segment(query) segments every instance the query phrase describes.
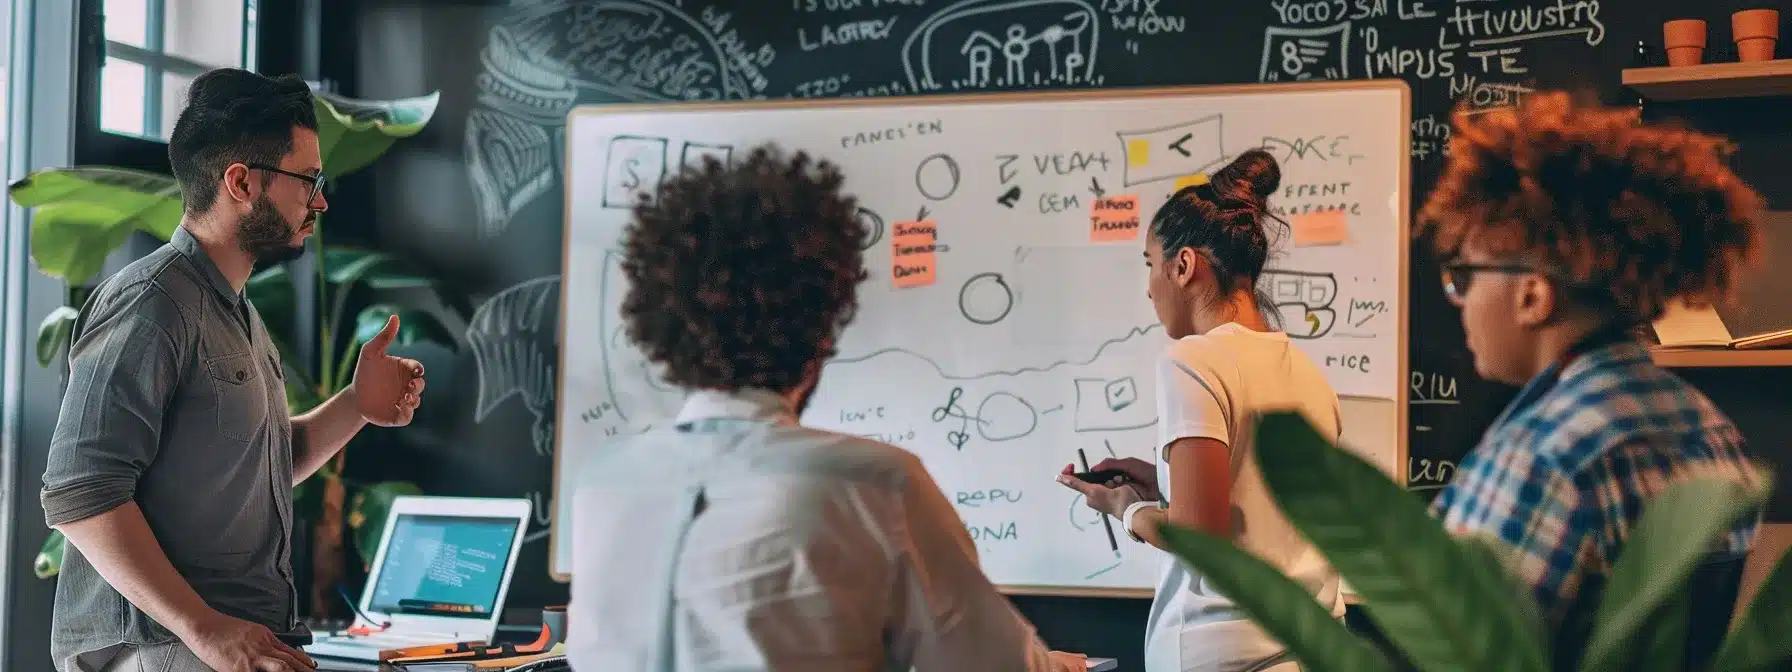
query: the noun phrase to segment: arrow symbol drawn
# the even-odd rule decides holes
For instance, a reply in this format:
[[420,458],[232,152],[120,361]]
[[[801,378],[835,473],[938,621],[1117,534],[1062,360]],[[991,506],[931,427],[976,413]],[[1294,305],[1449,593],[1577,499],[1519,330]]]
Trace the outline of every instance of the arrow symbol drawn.
[[1018,185],[1012,187],[998,198],[997,202],[1006,207],[1013,208],[1022,193]]
[[1101,198],[1105,196],[1105,191],[1101,186],[1095,177],[1091,176],[1091,191],[1095,196],[1097,198]]
[[1321,326],[1321,322],[1315,313],[1308,313],[1306,320],[1311,327],[1310,336],[1315,336],[1319,333]]
[[1193,154],[1183,147],[1183,144],[1192,139],[1192,133],[1184,135],[1180,138],[1168,146],[1169,149],[1176,151],[1187,157],[1191,157]]
[[919,208],[919,209],[915,219],[918,223],[920,221],[924,221],[927,219],[928,211],[924,205]]

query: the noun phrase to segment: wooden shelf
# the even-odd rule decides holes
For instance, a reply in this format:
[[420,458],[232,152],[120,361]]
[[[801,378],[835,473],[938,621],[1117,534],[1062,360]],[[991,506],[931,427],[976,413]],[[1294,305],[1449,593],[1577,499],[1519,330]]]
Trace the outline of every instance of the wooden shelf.
[[1792,95],[1792,58],[1767,61],[1701,64],[1697,66],[1629,68],[1622,71],[1622,84],[1636,90],[1648,99],[1659,101],[1674,101]]
[[1658,366],[1676,368],[1729,367],[1779,367],[1792,366],[1792,349],[1774,349],[1740,350],[1713,348],[1671,348],[1656,346],[1651,349],[1652,358]]

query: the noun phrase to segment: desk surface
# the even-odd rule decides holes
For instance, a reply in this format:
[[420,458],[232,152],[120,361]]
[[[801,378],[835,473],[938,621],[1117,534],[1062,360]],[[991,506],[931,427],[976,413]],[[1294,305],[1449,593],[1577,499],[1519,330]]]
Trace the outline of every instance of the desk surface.
[[314,658],[319,664],[318,671],[323,672],[378,672],[379,664],[358,661],[323,658]]

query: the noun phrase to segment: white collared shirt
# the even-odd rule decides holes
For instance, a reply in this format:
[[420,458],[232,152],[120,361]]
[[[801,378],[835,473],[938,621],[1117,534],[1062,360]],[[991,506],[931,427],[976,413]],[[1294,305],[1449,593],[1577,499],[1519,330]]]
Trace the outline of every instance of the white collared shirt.
[[780,396],[759,390],[728,393],[701,391],[691,394],[674,427],[612,441],[595,451],[576,477],[572,517],[573,575],[568,621],[568,655],[574,669],[679,672],[707,670],[932,670],[1049,671],[1048,655],[1029,624],[981,573],[973,543],[952,506],[915,456],[893,445],[799,426]]

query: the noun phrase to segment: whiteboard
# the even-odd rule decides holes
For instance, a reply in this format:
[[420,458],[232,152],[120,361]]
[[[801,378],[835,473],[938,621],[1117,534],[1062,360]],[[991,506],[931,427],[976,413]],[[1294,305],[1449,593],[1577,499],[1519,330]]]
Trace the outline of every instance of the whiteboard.
[[572,555],[560,522],[571,518],[562,479],[608,438],[669,423],[683,400],[627,340],[618,309],[625,288],[618,239],[630,215],[626,205],[671,172],[706,155],[727,158],[768,140],[839,164],[871,233],[857,319],[847,327],[803,423],[883,440],[915,452],[954,503],[979,548],[985,573],[1010,593],[1139,594],[1152,587],[1162,554],[1116,531],[1120,550],[1111,549],[1100,517],[1053,477],[1083,449],[1091,463],[1111,455],[1151,458],[1157,417],[1152,360],[1169,344],[1145,294],[1144,236],[1158,203],[1248,148],[1265,147],[1281,161],[1285,179],[1270,207],[1294,225],[1294,236],[1282,236],[1262,281],[1294,342],[1316,360],[1343,398],[1345,443],[1404,483],[1408,214],[1409,88],[1399,80],[772,103],[586,106],[571,113],[566,130],[567,205],[551,574],[566,581]]

